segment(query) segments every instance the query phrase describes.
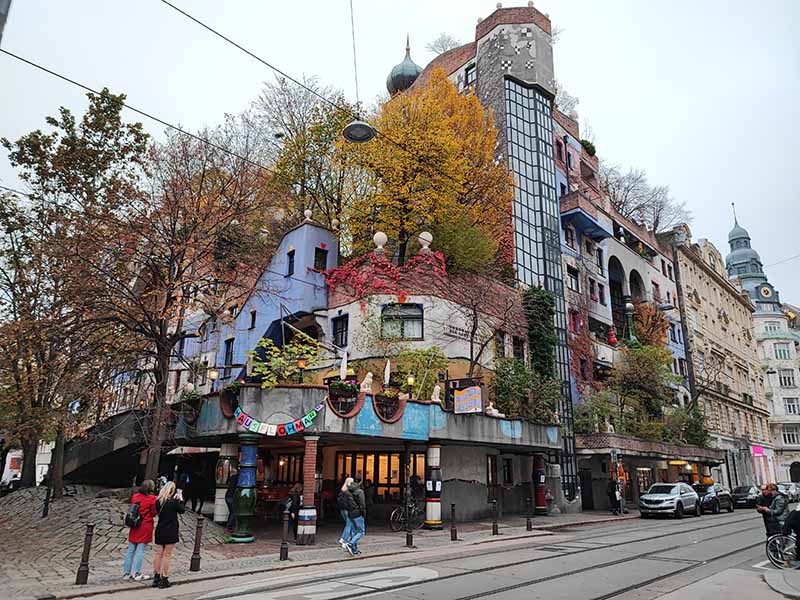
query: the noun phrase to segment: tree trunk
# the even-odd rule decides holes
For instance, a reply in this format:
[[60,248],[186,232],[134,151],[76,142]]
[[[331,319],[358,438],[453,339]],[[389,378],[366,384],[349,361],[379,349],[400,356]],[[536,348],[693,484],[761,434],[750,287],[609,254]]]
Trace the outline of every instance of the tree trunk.
[[65,435],[63,424],[61,422],[58,427],[51,463],[50,479],[50,483],[52,490],[52,496],[54,499],[63,497],[64,477],[64,457]]
[[23,462],[21,476],[20,487],[24,488],[36,486],[36,456],[38,448],[39,436],[37,432],[31,432],[22,437],[23,455]]
[[156,379],[154,393],[154,407],[150,424],[150,435],[147,460],[144,478],[154,480],[158,479],[161,452],[163,441],[164,422],[166,415],[166,406],[165,408],[169,371],[169,352],[164,356],[157,357],[158,370],[156,374]]

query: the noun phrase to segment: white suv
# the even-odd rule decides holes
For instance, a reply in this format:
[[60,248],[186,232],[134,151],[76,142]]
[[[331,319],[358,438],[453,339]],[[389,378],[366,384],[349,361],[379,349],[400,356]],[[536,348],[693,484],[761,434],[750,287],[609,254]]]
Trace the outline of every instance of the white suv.
[[680,519],[684,514],[689,513],[699,517],[702,513],[701,504],[698,494],[686,483],[659,483],[651,486],[646,493],[639,498],[639,508],[641,517],[646,518],[651,515],[662,514],[670,514]]

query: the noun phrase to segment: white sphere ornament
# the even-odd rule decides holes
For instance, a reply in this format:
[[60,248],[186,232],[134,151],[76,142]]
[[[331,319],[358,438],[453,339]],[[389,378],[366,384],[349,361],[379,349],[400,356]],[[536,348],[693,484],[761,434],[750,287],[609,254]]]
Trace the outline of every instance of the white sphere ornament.
[[340,225],[340,221],[339,220],[334,218],[331,222],[331,226],[334,230],[338,229]]
[[384,248],[388,241],[387,235],[381,231],[377,231],[373,237],[373,241],[376,247],[376,252],[383,252]]
[[433,237],[431,233],[427,231],[424,231],[419,234],[418,239],[421,246],[421,251],[430,251],[430,246],[433,240]]
[[304,212],[304,216],[306,221],[311,221],[312,214],[313,214],[311,210],[310,209],[306,209]]
[[184,388],[186,392],[193,392],[195,388],[194,384],[190,382],[189,382],[185,384]]

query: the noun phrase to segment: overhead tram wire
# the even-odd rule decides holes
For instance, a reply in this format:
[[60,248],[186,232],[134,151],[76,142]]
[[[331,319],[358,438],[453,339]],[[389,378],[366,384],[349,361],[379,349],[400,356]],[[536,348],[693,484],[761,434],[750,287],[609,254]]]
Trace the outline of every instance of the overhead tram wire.
[[[344,112],[351,118],[360,119],[361,117],[345,105],[340,104],[323,95],[241,45],[204,22],[178,7],[168,0],[159,0],[164,4],[233,46],[316,97],[330,106]],[[408,154],[421,164],[442,176],[452,181],[455,185],[452,189],[458,193],[466,192],[466,187],[454,177],[426,159],[420,157],[400,143],[378,129],[370,123],[369,124],[378,135]]]
[[[262,170],[270,174],[278,180],[290,186],[294,186],[296,182],[292,181],[276,170],[253,160],[198,135],[190,132],[161,118],[127,103],[123,102],[122,105],[129,110],[154,121],[170,129],[174,130],[195,140],[216,149],[242,161],[249,165]],[[84,84],[0,47],[0,52],[59,79],[96,95],[101,93]],[[32,198],[32,194],[22,192],[1,185],[0,188]]]

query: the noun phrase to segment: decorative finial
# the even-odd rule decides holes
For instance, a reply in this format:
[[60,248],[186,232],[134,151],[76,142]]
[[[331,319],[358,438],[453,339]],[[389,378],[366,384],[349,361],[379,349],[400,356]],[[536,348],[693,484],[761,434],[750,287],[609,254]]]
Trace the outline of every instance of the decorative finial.
[[421,246],[421,252],[431,252],[429,247],[433,241],[433,237],[431,233],[426,231],[422,231],[418,236],[418,240]]
[[731,202],[731,204],[734,216],[735,225],[738,225],[738,221],[735,208],[735,202]]
[[381,231],[377,231],[373,237],[373,241],[376,246],[375,253],[381,253],[384,251],[384,247],[388,241],[387,235]]
[[529,0],[528,5],[529,8],[533,8],[534,4],[535,3],[531,0]]
[[311,221],[312,214],[313,214],[311,210],[310,209],[306,209],[304,212],[305,221]]
[[502,4],[503,3],[499,2],[496,5],[497,10],[502,8]]
[[406,53],[409,54],[410,54],[410,37],[408,33],[407,34]]
[[482,17],[478,17],[477,19],[477,23],[479,24],[481,23],[483,19]]

